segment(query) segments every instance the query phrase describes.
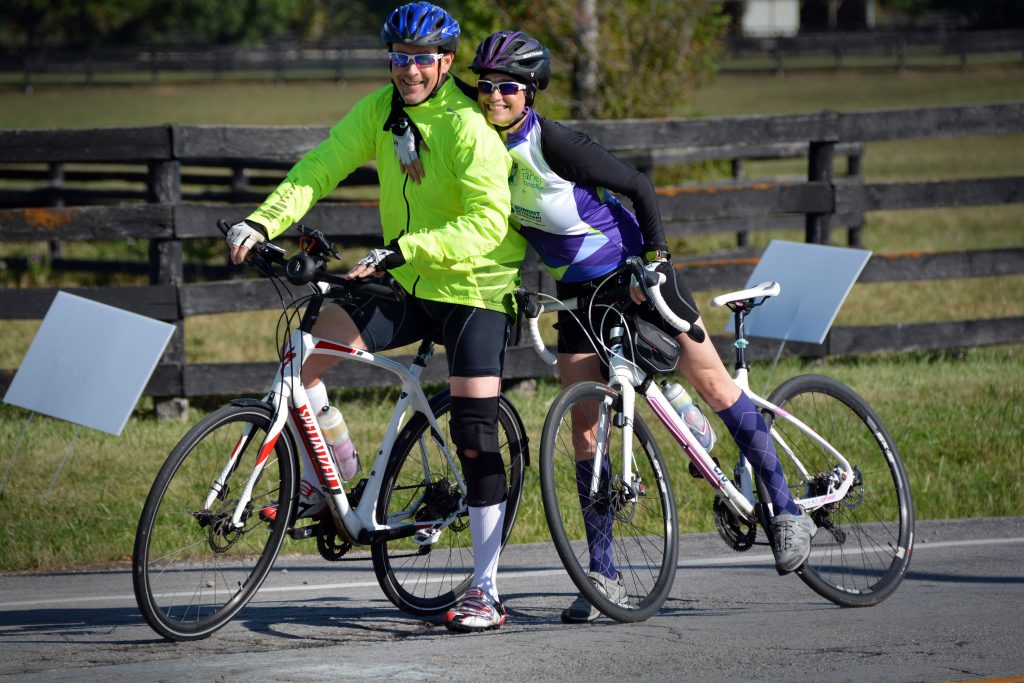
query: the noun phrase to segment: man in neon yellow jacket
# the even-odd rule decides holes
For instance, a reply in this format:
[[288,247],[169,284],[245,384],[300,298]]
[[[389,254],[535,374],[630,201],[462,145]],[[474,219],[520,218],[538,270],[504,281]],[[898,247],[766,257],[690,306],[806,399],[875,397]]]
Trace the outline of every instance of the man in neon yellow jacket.
[[[380,213],[385,247],[372,250],[345,277],[366,278],[388,271],[409,295],[401,303],[374,299],[355,305],[325,307],[313,331],[315,335],[372,351],[403,346],[429,335],[440,336],[446,348],[451,392],[452,435],[466,480],[474,560],[473,588],[446,614],[445,624],[454,631],[476,631],[501,627],[506,617],[495,583],[507,487],[498,445],[498,397],[504,357],[516,310],[513,295],[525,249],[525,240],[508,225],[510,159],[501,140],[480,113],[474,100],[463,94],[449,74],[459,34],[459,24],[442,9],[427,2],[415,2],[393,10],[380,33],[390,56],[391,84],[366,96],[331,130],[331,136],[302,158],[281,184],[251,215],[228,231],[232,261],[242,263],[251,244],[279,236],[357,167],[376,158],[381,191]],[[327,391],[319,378],[334,360],[315,356],[302,367],[302,378],[315,411],[327,407]],[[308,479],[315,470],[305,462],[299,516],[313,516],[323,512],[326,502],[317,482]],[[400,163],[416,156],[424,174],[419,182],[408,182]],[[274,520],[275,508],[261,510],[264,519]]]

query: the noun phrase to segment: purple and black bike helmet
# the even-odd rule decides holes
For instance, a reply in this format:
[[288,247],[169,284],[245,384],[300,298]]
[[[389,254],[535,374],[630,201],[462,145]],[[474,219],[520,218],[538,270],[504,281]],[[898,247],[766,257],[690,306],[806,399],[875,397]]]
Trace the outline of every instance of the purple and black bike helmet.
[[527,103],[531,105],[535,92],[546,88],[551,78],[550,52],[538,41],[524,32],[516,31],[499,31],[484,39],[477,48],[474,59],[469,68],[478,75],[495,72],[507,74],[527,85]]

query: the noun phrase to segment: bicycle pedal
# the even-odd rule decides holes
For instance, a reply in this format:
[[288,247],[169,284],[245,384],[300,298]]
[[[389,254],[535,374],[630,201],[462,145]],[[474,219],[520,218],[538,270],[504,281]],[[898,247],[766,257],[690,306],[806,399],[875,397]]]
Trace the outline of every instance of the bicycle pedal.
[[288,530],[288,533],[291,538],[295,540],[301,540],[313,537],[316,533],[317,523],[301,527],[293,527]]
[[414,536],[414,542],[421,546],[433,545],[439,539],[442,530],[439,528],[432,528],[428,529],[421,529],[416,532]]

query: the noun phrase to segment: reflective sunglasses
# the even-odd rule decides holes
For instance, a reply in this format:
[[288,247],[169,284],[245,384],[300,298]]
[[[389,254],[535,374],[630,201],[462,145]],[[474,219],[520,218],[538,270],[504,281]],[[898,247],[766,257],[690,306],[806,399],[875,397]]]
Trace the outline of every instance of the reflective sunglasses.
[[444,56],[444,53],[433,53],[409,54],[398,52],[388,52],[392,64],[399,68],[407,68],[411,63],[415,63],[417,67],[424,68],[432,66]]
[[521,83],[515,81],[493,82],[486,80],[477,80],[477,88],[479,92],[485,95],[491,95],[496,88],[501,96],[511,96],[516,94],[520,91],[526,90],[527,86]]

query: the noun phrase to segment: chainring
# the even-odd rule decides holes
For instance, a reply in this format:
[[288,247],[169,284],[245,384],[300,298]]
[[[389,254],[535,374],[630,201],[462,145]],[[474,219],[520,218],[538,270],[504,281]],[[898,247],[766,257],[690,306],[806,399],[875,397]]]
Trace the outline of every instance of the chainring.
[[316,526],[316,538],[317,548],[323,558],[329,561],[340,561],[345,554],[352,548],[352,544],[340,538],[332,515],[323,515]]
[[755,525],[740,521],[720,496],[716,495],[713,505],[713,514],[717,531],[726,544],[736,552],[745,552],[755,545],[757,531]]

